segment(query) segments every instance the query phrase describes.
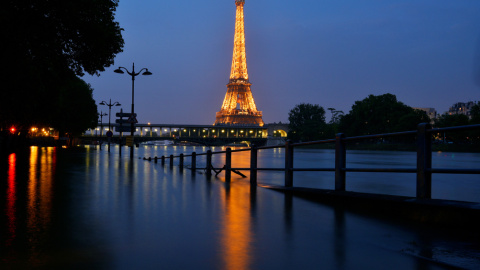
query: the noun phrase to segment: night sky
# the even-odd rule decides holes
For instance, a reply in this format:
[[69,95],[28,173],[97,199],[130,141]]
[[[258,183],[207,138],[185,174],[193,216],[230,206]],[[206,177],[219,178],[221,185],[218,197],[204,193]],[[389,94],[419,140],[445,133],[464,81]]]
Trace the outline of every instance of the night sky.
[[[289,110],[299,103],[318,104],[326,109],[331,107],[348,113],[355,101],[364,99],[370,94],[378,95],[389,93],[396,95],[398,100],[412,107],[432,107],[442,114],[454,103],[480,100],[480,1],[476,0],[364,0],[294,0],[245,0],[245,25],[247,62],[252,91],[258,110],[263,111],[264,123],[287,122]],[[201,1],[179,0],[145,1],[121,0],[115,17],[123,29],[125,43],[124,52],[117,55],[114,66],[109,67],[99,77],[86,75],[82,78],[94,87],[94,99],[98,102],[111,100],[122,103],[122,107],[111,107],[114,112],[121,108],[128,113],[131,107],[131,76],[113,73],[119,65],[131,70],[133,61],[137,70],[146,66],[153,76],[137,76],[135,82],[135,109],[140,123],[165,124],[213,124],[216,112],[220,110],[227,88],[232,58],[235,15],[235,0],[207,0]],[[99,105],[98,110],[108,111],[108,107]],[[331,114],[327,111],[327,122]]]

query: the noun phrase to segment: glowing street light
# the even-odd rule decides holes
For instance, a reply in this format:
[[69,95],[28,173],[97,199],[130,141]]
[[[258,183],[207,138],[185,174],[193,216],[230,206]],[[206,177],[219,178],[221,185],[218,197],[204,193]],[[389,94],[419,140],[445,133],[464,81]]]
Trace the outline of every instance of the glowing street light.
[[110,152],[110,139],[113,134],[111,130],[111,107],[114,106],[120,106],[122,105],[118,102],[114,102],[113,105],[110,98],[109,103],[107,103],[104,101],[103,101],[98,104],[103,105],[105,105],[109,107],[109,126],[107,134],[108,138],[108,152]]
[[[103,116],[107,116],[108,115],[107,113],[103,113],[103,111],[101,111],[99,115],[98,113],[98,117],[100,117],[101,128],[100,131],[100,136],[104,135],[103,134]],[[44,129],[41,130],[44,131]]]
[[[134,85],[135,77],[141,74],[142,75],[151,75],[153,74],[147,70],[149,69],[145,68],[142,68],[139,72],[135,73],[134,63],[133,63],[131,72],[129,71],[124,67],[120,67],[113,71],[116,73],[123,74],[124,74],[124,70],[129,75],[132,77],[132,94],[131,115],[131,120],[133,120],[134,116]],[[130,158],[133,158],[134,138],[134,129],[135,129],[134,125],[134,121],[131,121],[131,129],[132,145],[130,149]],[[140,73],[144,70],[146,70],[142,73]]]

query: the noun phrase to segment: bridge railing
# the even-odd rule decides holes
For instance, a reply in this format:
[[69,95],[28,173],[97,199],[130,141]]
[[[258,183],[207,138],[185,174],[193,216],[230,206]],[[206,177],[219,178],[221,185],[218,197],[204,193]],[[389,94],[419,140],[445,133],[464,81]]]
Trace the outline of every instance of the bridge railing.
[[[341,133],[337,134],[334,139],[296,143],[288,141],[284,145],[276,146],[253,147],[242,149],[234,149],[228,148],[224,151],[219,151],[213,152],[209,150],[205,153],[181,154],[177,156],[171,155],[168,157],[162,156],[160,159],[164,166],[165,160],[169,158],[171,168],[175,158],[179,158],[180,166],[183,170],[184,158],[191,157],[191,168],[193,173],[199,169],[205,170],[207,175],[212,175],[212,171],[218,174],[220,170],[225,170],[225,177],[226,181],[230,181],[232,172],[239,173],[239,171],[250,171],[250,181],[251,185],[257,185],[257,171],[285,171],[284,182],[285,187],[293,187],[294,180],[293,176],[293,172],[298,171],[326,171],[335,172],[335,191],[345,191],[346,185],[346,172],[393,173],[416,173],[416,197],[419,198],[431,199],[432,185],[432,173],[461,174],[480,174],[480,168],[460,169],[452,169],[432,168],[432,134],[449,131],[456,131],[480,129],[480,125],[473,125],[442,128],[431,128],[429,124],[423,123],[418,125],[417,131],[411,131],[350,137],[346,137]],[[408,168],[346,168],[346,162],[347,153],[346,148],[346,143],[381,138],[404,137],[407,136],[416,136],[416,143],[417,163],[416,167]],[[294,168],[294,151],[295,147],[314,145],[327,144],[335,143],[335,168]],[[257,162],[258,151],[274,148],[285,148],[285,163],[284,167],[278,168],[259,168]],[[246,168],[232,166],[232,152],[250,151],[250,166]],[[212,165],[212,155],[225,154],[225,164],[223,168],[214,168]],[[206,155],[206,164],[205,168],[196,168],[196,157]],[[156,163],[158,158],[154,157]]]

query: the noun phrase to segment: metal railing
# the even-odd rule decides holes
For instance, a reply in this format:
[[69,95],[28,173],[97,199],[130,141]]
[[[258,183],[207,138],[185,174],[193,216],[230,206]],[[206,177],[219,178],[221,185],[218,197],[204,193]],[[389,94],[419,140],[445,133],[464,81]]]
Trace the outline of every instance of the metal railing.
[[[480,168],[462,169],[450,169],[432,168],[432,134],[441,132],[480,129],[480,125],[473,125],[442,128],[432,128],[428,123],[423,123],[418,125],[417,131],[410,131],[393,133],[348,137],[341,133],[337,134],[334,139],[298,143],[294,143],[287,141],[285,145],[278,146],[252,147],[250,148],[233,150],[227,147],[225,151],[219,151],[213,152],[209,150],[205,153],[198,154],[195,152],[189,155],[181,154],[177,156],[171,155],[169,157],[153,158],[155,162],[161,161],[162,165],[165,165],[165,160],[169,159],[171,168],[175,158],[179,158],[179,167],[183,170],[185,157],[191,157],[191,165],[190,169],[194,172],[199,169],[205,170],[207,175],[211,176],[213,171],[218,174],[220,170],[225,170],[225,180],[230,182],[232,172],[245,171],[250,171],[250,184],[257,186],[257,171],[285,171],[285,177],[284,183],[285,187],[293,187],[293,172],[298,171],[326,171],[335,172],[335,191],[345,191],[346,183],[346,172],[395,173],[416,173],[416,198],[431,199],[432,183],[432,173],[459,174],[480,174]],[[416,142],[417,164],[416,168],[346,168],[346,162],[347,153],[346,148],[346,143],[372,139],[410,136],[416,136]],[[335,168],[295,168],[293,162],[294,158],[294,147],[324,144],[335,143]],[[274,148],[285,148],[285,166],[282,168],[258,168],[257,161],[258,150],[273,149]],[[240,168],[232,167],[232,152],[250,151],[250,167],[246,168]],[[214,168],[212,165],[212,156],[215,154],[225,154],[225,164],[223,168]],[[202,156],[206,155],[206,164],[205,168],[197,168],[196,165],[197,156]]]

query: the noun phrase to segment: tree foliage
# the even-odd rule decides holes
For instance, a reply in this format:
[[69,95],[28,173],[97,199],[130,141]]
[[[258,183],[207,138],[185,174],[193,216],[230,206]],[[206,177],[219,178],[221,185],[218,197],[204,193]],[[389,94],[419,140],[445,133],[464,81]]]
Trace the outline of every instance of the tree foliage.
[[316,105],[303,103],[295,106],[289,113],[289,127],[288,138],[295,141],[311,141],[321,139],[325,137],[324,130],[326,125],[325,118],[325,111],[322,106]]
[[459,126],[468,125],[469,123],[469,117],[463,114],[454,114],[450,115],[448,114],[444,114],[440,116],[435,120],[435,127],[439,128],[448,127]]
[[[118,4],[118,0],[93,0],[71,1],[56,0],[42,1],[23,1],[7,0],[2,6],[0,13],[3,38],[1,55],[3,62],[0,73],[4,88],[0,95],[0,128],[4,129],[11,125],[26,128],[32,125],[47,125],[66,132],[78,133],[77,127],[83,131],[91,126],[91,122],[96,120],[96,107],[91,94],[92,90],[87,84],[77,77],[85,73],[96,74],[113,64],[114,56],[122,51],[124,42],[118,22],[114,22],[114,13]],[[68,123],[63,118],[78,122]]]
[[93,0],[71,1],[59,0],[39,1],[31,0],[24,1],[8,0],[2,7],[2,24],[5,31],[2,31],[6,42],[1,42],[10,50],[4,50],[3,54],[12,60],[11,65],[20,58],[34,65],[43,68],[54,66],[58,68],[67,68],[73,71],[77,75],[83,75],[85,71],[90,74],[96,74],[112,64],[116,54],[122,51],[123,40],[118,22],[114,22],[114,13],[118,4],[118,0]]
[[[436,119],[434,126],[438,128],[469,125],[469,119],[467,115],[461,114],[453,114],[451,115],[447,114],[443,114]],[[453,131],[449,132],[444,132],[436,135],[440,138],[445,141],[454,142],[466,142],[469,135],[470,131]]]
[[53,125],[61,128],[60,133],[69,133],[69,135],[78,135],[85,131],[85,128],[94,128],[98,125],[97,106],[92,96],[93,89],[86,83],[82,80],[74,76],[70,80],[66,80],[60,87],[60,90],[56,99],[56,116],[52,121]]
[[397,100],[395,95],[388,93],[380,96],[371,95],[360,101],[356,101],[349,113],[343,116],[340,121],[339,128],[339,132],[347,133],[347,136],[353,136],[373,134],[378,134],[395,132],[412,130],[416,130],[418,124],[424,122],[429,122],[430,120],[427,114],[423,111],[414,109]]
[[[470,120],[470,124],[474,124],[476,125],[480,124],[480,103],[477,104],[471,108],[470,113],[471,118]],[[476,129],[471,131],[470,131],[469,135],[472,140],[473,141],[478,143],[479,141],[480,143],[480,129]]]
[[470,119],[470,124],[480,124],[480,103],[473,106],[470,111],[471,121]]

